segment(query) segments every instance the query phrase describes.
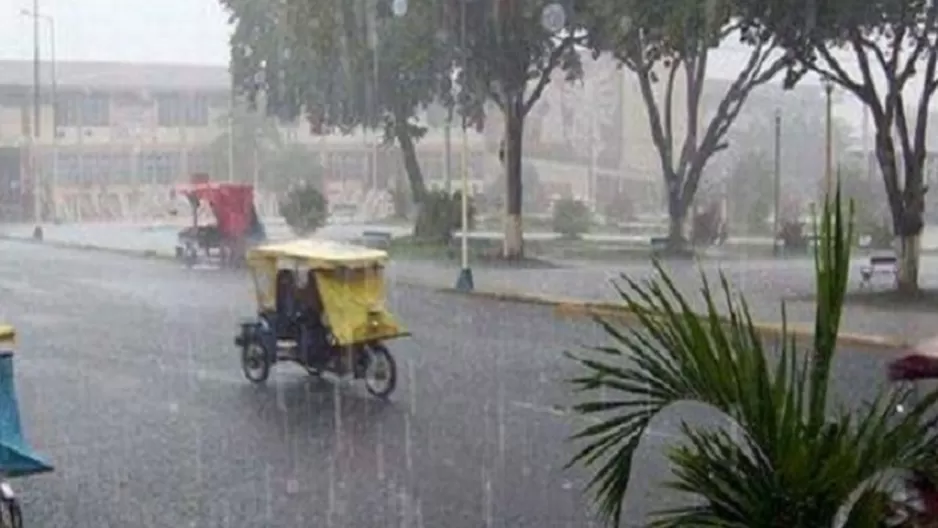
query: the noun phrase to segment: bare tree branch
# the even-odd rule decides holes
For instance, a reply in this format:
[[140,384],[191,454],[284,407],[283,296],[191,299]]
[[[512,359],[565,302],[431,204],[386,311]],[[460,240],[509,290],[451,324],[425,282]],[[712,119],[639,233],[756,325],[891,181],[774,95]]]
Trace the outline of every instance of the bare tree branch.
[[865,83],[862,84],[851,77],[826,47],[822,46],[817,48],[817,53],[823,60],[826,65],[826,69],[818,65],[816,61],[812,61],[807,64],[808,69],[814,72],[823,78],[834,82],[843,86],[861,98],[868,95],[865,91],[868,86],[872,86]]
[[673,134],[673,99],[674,87],[677,73],[683,61],[679,58],[675,58],[672,62],[670,66],[664,100],[663,103],[665,106],[665,133],[668,144],[673,146],[674,135]]
[[664,133],[660,113],[653,89],[650,68],[644,68],[636,73],[639,81],[640,92],[645,105],[652,138],[659,156],[659,161],[666,181],[671,184],[675,178],[673,170],[673,146]]
[[690,160],[698,150],[698,142],[700,103],[703,91],[709,52],[705,44],[689,60],[685,61],[686,105],[687,119],[686,123],[685,138],[676,170],[677,174],[684,175]]
[[522,116],[527,115],[535,103],[539,100],[550,81],[553,73],[564,54],[577,43],[582,40],[582,37],[568,36],[555,45],[548,58],[547,63],[540,71],[540,76],[534,88],[522,107]]

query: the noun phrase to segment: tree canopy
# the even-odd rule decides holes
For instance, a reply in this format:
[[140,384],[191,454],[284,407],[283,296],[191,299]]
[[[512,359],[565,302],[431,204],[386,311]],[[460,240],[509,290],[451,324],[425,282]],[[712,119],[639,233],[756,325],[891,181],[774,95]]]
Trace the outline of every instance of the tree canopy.
[[347,132],[359,128],[380,130],[386,141],[396,141],[401,148],[413,198],[417,203],[425,196],[426,188],[414,145],[427,131],[414,120],[417,112],[448,94],[452,52],[436,34],[441,11],[435,1],[421,0],[400,4],[406,6],[406,12],[394,12],[393,2],[336,2],[332,0],[289,0],[285,2],[221,0],[231,13],[235,29],[232,39],[232,69],[238,89],[254,100],[263,95],[268,113],[287,119],[306,117],[316,133]]
[[[746,53],[734,77],[721,94],[712,113],[702,106],[711,52],[740,31],[740,24],[734,13],[735,5],[729,0],[629,0],[622,2],[592,0],[590,12],[595,21],[590,27],[590,43],[598,51],[609,51],[637,77],[652,139],[658,154],[668,199],[668,212],[671,219],[670,240],[672,247],[684,244],[683,224],[698,189],[706,166],[715,154],[727,148],[727,134],[753,89],[768,82],[782,70],[783,66],[771,40],[744,39]],[[655,89],[659,81],[664,83],[663,89]]]
[[457,80],[461,88],[457,100],[463,114],[474,119],[485,118],[478,110],[489,100],[497,106],[504,118],[506,208],[505,239],[503,255],[507,258],[523,257],[522,216],[522,143],[525,118],[540,98],[556,73],[561,72],[566,80],[578,79],[582,74],[578,45],[586,42],[582,29],[582,14],[573,2],[552,3],[541,0],[444,0],[443,26],[446,38],[459,50]]
[[808,74],[813,74],[851,94],[869,109],[875,129],[875,153],[883,177],[895,234],[902,240],[898,284],[901,290],[916,290],[918,286],[918,239],[924,226],[926,133],[929,104],[938,86],[938,7],[928,0],[735,0],[746,38],[776,41],[786,52],[786,84],[791,87]]

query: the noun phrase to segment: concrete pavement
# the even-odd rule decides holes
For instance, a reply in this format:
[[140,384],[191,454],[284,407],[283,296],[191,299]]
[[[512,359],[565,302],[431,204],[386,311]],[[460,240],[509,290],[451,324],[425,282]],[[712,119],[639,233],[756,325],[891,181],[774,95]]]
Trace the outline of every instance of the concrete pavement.
[[[402,375],[397,393],[387,405],[374,401],[360,387],[335,385],[310,378],[296,368],[280,366],[266,387],[254,387],[242,378],[231,340],[238,317],[252,314],[252,292],[242,274],[184,269],[172,263],[0,241],[0,319],[16,324],[21,336],[15,364],[26,437],[57,466],[57,472],[17,482],[29,525],[48,528],[84,526],[367,527],[593,527],[582,471],[561,469],[573,451],[566,438],[583,423],[556,410],[573,400],[564,381],[577,372],[561,351],[604,341],[594,325],[555,319],[549,309],[443,295],[421,288],[391,285],[390,305],[416,336],[391,343]],[[627,499],[628,525],[639,524],[650,509],[676,505],[674,496],[656,487],[668,470],[660,453],[677,429],[677,419],[713,424],[717,418],[702,408],[688,406],[663,418],[644,442],[632,491]],[[835,366],[835,392],[844,403],[859,404],[880,384],[887,353],[846,350]]]

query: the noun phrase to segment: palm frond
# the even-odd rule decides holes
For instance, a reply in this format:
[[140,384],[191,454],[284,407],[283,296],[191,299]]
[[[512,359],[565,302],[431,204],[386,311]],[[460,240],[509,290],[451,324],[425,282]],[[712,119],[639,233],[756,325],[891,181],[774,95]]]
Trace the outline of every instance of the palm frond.
[[[773,350],[767,349],[753,321],[746,300],[734,294],[724,274],[715,289],[701,272],[703,314],[697,314],[659,263],[655,263],[656,279],[640,283],[624,276],[613,283],[626,308],[634,314],[637,322],[625,327],[601,318],[595,319],[612,343],[583,354],[570,354],[585,371],[571,382],[586,400],[573,407],[576,412],[600,419],[573,436],[582,446],[569,465],[582,465],[594,471],[589,484],[604,518],[614,524],[621,519],[623,498],[628,492],[634,455],[649,424],[670,406],[683,401],[699,402],[724,414],[742,430],[738,438],[723,430],[682,426],[683,443],[667,452],[674,472],[668,488],[696,497],[695,505],[661,512],[655,516],[654,527],[717,526],[804,528],[829,525],[848,503],[853,505],[845,513],[849,527],[872,528],[885,514],[888,501],[877,495],[882,475],[891,470],[938,469],[932,458],[938,450],[938,440],[932,432],[938,403],[938,391],[927,396],[898,418],[893,411],[898,403],[907,401],[907,394],[887,391],[864,408],[830,413],[828,391],[849,269],[853,206],[845,214],[839,189],[833,201],[825,203],[819,223],[815,256],[818,301],[813,345],[807,354],[800,353],[788,332],[786,312],[782,305],[783,336]],[[858,495],[865,501],[861,506],[849,501]]]

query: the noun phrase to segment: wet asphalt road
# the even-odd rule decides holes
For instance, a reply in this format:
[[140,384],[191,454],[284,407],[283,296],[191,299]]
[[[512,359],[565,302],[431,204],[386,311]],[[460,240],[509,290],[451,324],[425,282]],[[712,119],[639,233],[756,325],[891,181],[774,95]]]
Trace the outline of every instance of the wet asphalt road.
[[[30,526],[41,527],[570,527],[593,526],[582,472],[562,469],[574,449],[566,439],[582,422],[554,411],[551,406],[570,404],[571,396],[563,380],[576,373],[561,351],[603,339],[592,325],[556,319],[549,309],[492,302],[391,285],[391,305],[416,336],[390,343],[401,373],[397,393],[384,405],[369,397],[363,387],[317,380],[291,365],[279,365],[267,386],[253,387],[242,376],[232,338],[238,318],[252,315],[253,297],[246,276],[228,272],[184,270],[174,264],[0,242],[0,319],[15,323],[21,335],[16,363],[19,398],[28,439],[56,465],[57,472],[16,482]],[[667,473],[660,451],[678,425],[664,420],[647,439],[628,506],[630,524],[640,522],[647,510],[669,505],[654,485]],[[885,352],[851,351],[842,355],[837,370],[839,392],[846,401],[858,402],[880,383]],[[704,408],[678,409],[673,417],[696,422],[714,419]]]

